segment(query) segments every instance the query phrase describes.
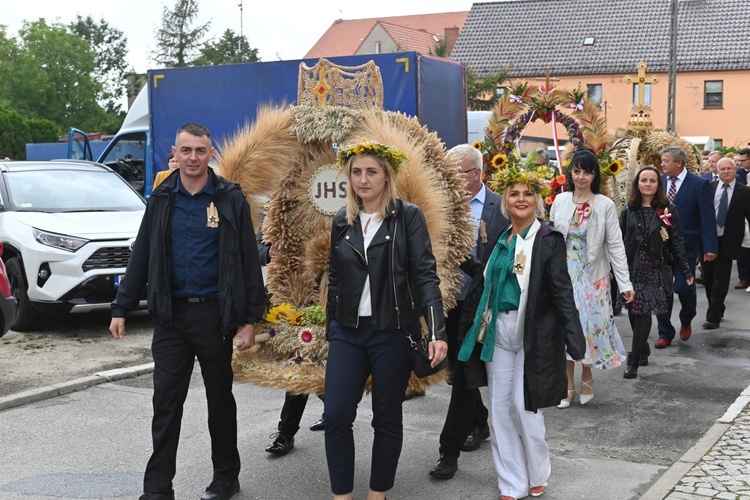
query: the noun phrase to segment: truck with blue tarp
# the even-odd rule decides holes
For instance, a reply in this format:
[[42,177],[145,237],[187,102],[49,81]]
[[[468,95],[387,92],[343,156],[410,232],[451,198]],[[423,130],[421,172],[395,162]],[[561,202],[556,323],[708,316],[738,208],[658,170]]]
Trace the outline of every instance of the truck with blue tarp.
[[[198,122],[210,129],[215,147],[232,136],[240,126],[253,121],[258,107],[266,105],[296,104],[300,63],[313,67],[318,59],[306,59],[227,65],[149,70],[147,84],[136,98],[119,131],[97,160],[113,168],[145,196],[149,196],[156,172],[167,169],[167,159],[172,147],[176,130],[186,122]],[[467,132],[465,70],[459,62],[415,52],[360,55],[326,58],[333,64],[344,66],[358,66],[372,61],[379,67],[383,84],[383,109],[416,117],[429,131],[437,133],[447,149],[465,141]],[[85,142],[71,138],[71,142],[81,143],[82,154],[86,156]]]

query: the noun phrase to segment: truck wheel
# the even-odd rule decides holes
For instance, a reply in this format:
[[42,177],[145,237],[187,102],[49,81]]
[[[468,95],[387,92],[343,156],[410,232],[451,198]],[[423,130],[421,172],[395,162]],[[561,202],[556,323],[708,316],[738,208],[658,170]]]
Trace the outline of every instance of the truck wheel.
[[6,262],[6,269],[8,276],[12,295],[16,298],[18,305],[18,309],[15,321],[10,328],[15,331],[26,331],[34,329],[38,323],[38,315],[34,314],[28,297],[26,281],[23,269],[19,258],[13,257]]

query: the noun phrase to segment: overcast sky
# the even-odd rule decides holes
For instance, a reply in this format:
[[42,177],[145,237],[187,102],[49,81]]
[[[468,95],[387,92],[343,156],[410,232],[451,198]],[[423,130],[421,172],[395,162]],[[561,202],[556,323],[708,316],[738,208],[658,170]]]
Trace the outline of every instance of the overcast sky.
[[[228,28],[238,33],[243,32],[252,48],[257,48],[262,61],[301,59],[336,19],[356,19],[430,13],[469,11],[473,2],[468,0],[381,0],[373,2],[358,2],[335,0],[304,2],[300,0],[273,0],[259,1],[243,0],[243,15],[240,16],[240,0],[199,0],[198,23],[211,22],[209,35],[217,38]],[[94,2],[66,2],[59,0],[38,0],[16,1],[5,0],[0,11],[0,24],[6,25],[9,35],[15,36],[25,20],[29,21],[45,17],[49,23],[57,21],[67,24],[75,19],[76,13],[85,16],[90,15],[96,20],[103,19],[112,26],[124,32],[128,40],[129,66],[141,73],[153,67],[150,57],[154,45],[154,34],[161,21],[164,5],[174,6],[175,0],[163,2],[152,0],[127,0],[123,1],[101,0]]]

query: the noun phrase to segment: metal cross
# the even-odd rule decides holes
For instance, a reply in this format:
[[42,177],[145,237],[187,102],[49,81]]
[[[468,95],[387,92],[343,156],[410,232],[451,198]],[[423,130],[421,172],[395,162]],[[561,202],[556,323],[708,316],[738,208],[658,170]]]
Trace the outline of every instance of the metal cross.
[[655,84],[660,80],[655,75],[648,76],[646,75],[647,63],[644,61],[640,61],[637,66],[638,70],[638,74],[636,79],[628,75],[623,78],[624,82],[629,84],[638,85],[638,98],[637,103],[634,107],[639,110],[651,110],[650,106],[645,106],[645,87],[646,83]]

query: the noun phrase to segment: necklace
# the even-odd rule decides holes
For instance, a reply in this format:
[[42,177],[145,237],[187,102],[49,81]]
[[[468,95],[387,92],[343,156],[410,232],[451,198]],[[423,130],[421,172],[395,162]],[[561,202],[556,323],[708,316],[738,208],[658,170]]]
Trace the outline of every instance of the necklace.
[[578,202],[573,194],[572,198],[574,202],[574,203],[580,205],[589,202],[595,195],[595,193],[592,193],[586,200]]

